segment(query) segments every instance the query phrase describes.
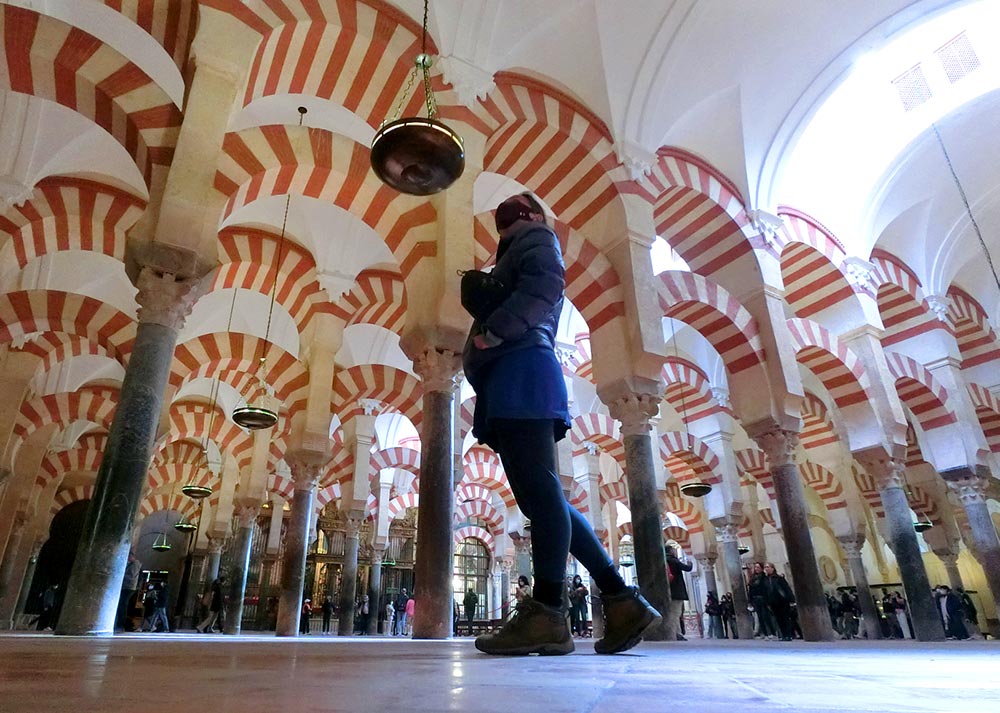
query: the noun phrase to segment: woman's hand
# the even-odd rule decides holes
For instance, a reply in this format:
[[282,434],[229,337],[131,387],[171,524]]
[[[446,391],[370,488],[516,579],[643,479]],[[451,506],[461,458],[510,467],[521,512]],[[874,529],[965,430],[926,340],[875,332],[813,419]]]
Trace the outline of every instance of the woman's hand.
[[487,331],[485,329],[483,333],[477,334],[473,337],[473,344],[478,349],[483,350],[495,347],[502,343],[503,340]]

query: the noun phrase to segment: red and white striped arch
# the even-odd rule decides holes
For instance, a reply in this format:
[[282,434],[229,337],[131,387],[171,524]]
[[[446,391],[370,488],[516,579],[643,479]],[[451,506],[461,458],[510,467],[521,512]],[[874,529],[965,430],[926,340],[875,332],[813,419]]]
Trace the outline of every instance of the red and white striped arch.
[[971,382],[968,386],[968,390],[979,421],[990,450],[994,453],[1000,453],[1000,400],[987,388]]
[[152,466],[149,471],[148,484],[150,491],[175,484],[193,484],[210,487],[214,491],[218,491],[221,486],[221,478],[212,473],[209,469],[186,463],[163,463]]
[[137,520],[137,524],[153,513],[163,511],[174,511],[184,517],[189,517],[197,514],[197,506],[195,501],[181,494],[173,494],[169,492],[155,492],[149,494],[141,501]]
[[300,335],[304,332],[316,310],[326,298],[317,280],[316,267],[313,255],[287,237],[283,242],[278,234],[263,230],[240,226],[223,229],[219,235],[220,254],[223,261],[216,272],[211,290],[238,288],[271,295],[277,274],[279,280],[274,300],[285,309],[297,326]]
[[726,411],[714,399],[707,376],[699,367],[688,360],[672,357],[666,361],[661,373],[666,386],[664,398],[682,417],[687,424],[712,415]]
[[[304,95],[329,100],[347,109],[376,129],[391,113],[413,68],[413,59],[420,51],[420,28],[405,14],[387,3],[341,2],[336,3],[298,2],[286,3],[286,12],[274,15],[270,20],[252,59],[242,100],[244,108],[262,97],[281,95]],[[412,92],[405,116],[413,116],[420,107],[421,92]],[[297,4],[306,12],[305,18],[291,8]]]
[[921,516],[927,517],[936,526],[942,526],[942,516],[935,498],[930,495],[925,489],[917,485],[910,485],[907,500],[910,507],[918,517]]
[[54,497],[50,509],[50,515],[53,516],[67,506],[73,503],[85,500],[90,500],[93,496],[94,484],[87,484],[85,485],[80,485],[70,488],[59,490]]
[[795,241],[790,241],[782,250],[780,256],[780,269],[787,302],[798,317],[805,319],[815,317],[829,308],[854,299],[854,291],[839,268],[831,261],[829,257],[807,243]]
[[929,308],[926,301],[923,297],[921,283],[911,269],[895,256],[881,249],[875,249],[871,256],[871,262],[875,267],[874,278],[878,288],[876,296],[879,311],[885,331],[881,341],[885,347],[936,329],[950,330],[950,325],[936,318]]
[[334,302],[323,305],[322,310],[334,314],[347,326],[355,324],[369,324],[382,327],[401,336],[405,321],[407,304],[405,285],[399,274],[384,270],[369,269],[361,272],[356,279],[354,287]]
[[498,457],[482,457],[482,453],[492,453],[478,447],[469,450],[464,459],[464,474],[460,486],[468,484],[483,486],[499,495],[507,508],[516,507],[516,501]]
[[870,400],[867,394],[869,383],[869,377],[859,358],[833,334],[820,325],[808,320],[792,318],[786,321],[795,348],[797,361],[815,374],[826,387],[837,406],[843,408]]
[[762,450],[751,447],[734,452],[739,469],[763,487],[768,497],[772,502],[776,501],[773,478],[768,467],[766,456]]
[[100,183],[77,178],[58,176],[44,178],[35,187],[31,198],[22,205],[11,207],[0,219],[0,238],[11,243],[18,267],[22,268],[37,257],[62,251],[76,250],[100,253],[120,260],[124,260],[125,234],[138,220],[145,210],[145,201],[125,191]]
[[374,479],[382,469],[397,468],[405,470],[419,477],[420,465],[420,451],[411,448],[399,447],[393,447],[376,451],[370,457],[370,473]]
[[480,500],[487,502],[491,502],[494,492],[484,486],[470,483],[464,483],[457,488],[456,495],[456,501],[459,502],[469,500],[469,501]]
[[184,441],[174,441],[160,449],[154,454],[153,464],[164,464],[169,463],[186,464],[202,466],[208,464],[203,445],[189,440]]
[[[335,483],[318,489],[316,500],[317,506],[322,509],[331,502],[339,501],[342,495],[342,489],[340,483]],[[294,493],[293,481],[289,478],[276,474],[272,474],[272,482],[269,491],[277,494],[281,497],[286,500],[292,497]]]
[[16,454],[22,442],[33,432],[49,424],[57,424],[61,429],[76,421],[87,421],[98,425],[106,430],[110,429],[114,412],[117,406],[119,395],[118,389],[107,387],[85,387],[73,392],[63,392],[38,397],[22,403],[14,424],[12,439],[8,452],[12,456]]
[[717,169],[706,161],[695,155],[677,147],[668,146],[659,148],[657,155],[657,162],[653,165],[651,174],[647,178],[652,185],[657,196],[662,196],[671,188],[686,188],[696,192],[711,200],[729,216],[737,226],[744,227],[750,226],[742,196],[736,185]]
[[379,181],[370,170],[369,149],[343,136],[318,128],[277,125],[250,128],[226,134],[214,185],[227,199],[223,220],[237,209],[267,196],[296,195],[318,199],[351,212],[382,237],[406,277],[422,258],[436,256],[437,245],[435,229],[436,211],[429,200],[400,194]]
[[863,499],[877,518],[883,518],[885,515],[880,496],[876,486],[874,478],[858,465],[854,464],[851,468],[855,483]]
[[580,483],[574,480],[570,487],[570,492],[567,499],[570,505],[582,514],[589,512],[589,500],[587,492]]
[[43,488],[54,479],[75,473],[96,473],[103,459],[104,451],[91,448],[78,447],[69,450],[56,452],[49,452],[42,461],[35,483],[36,487]]
[[109,357],[125,365],[133,345],[137,326],[132,317],[97,299],[77,294],[50,290],[20,290],[0,295],[0,345],[8,342],[41,332],[57,332],[88,339],[103,348]]
[[159,448],[164,449],[174,442],[187,440],[202,441],[206,438],[215,442],[219,449],[234,457],[240,469],[248,465],[253,443],[252,437],[244,432],[230,420],[217,404],[213,410],[208,404],[184,401],[171,404],[168,416],[170,426],[167,436]]
[[[220,378],[224,376],[245,375],[251,385],[260,378],[274,389],[275,394],[292,413],[305,406],[308,391],[309,375],[305,367],[293,356],[276,345],[253,336],[236,332],[205,334],[181,344],[176,349],[170,375],[170,385],[178,389],[186,382],[200,378]],[[266,362],[261,369],[259,358],[266,354]]]
[[486,522],[492,534],[498,536],[504,532],[504,514],[500,512],[487,501],[481,500],[470,500],[458,504],[455,509],[455,519],[457,523],[470,519],[477,518]]
[[460,438],[463,442],[467,435],[471,430],[473,426],[474,412],[476,400],[475,394],[461,402],[459,413],[458,425]]
[[619,203],[621,192],[635,192],[638,188],[616,156],[611,135],[603,121],[579,102],[549,85],[516,73],[500,72],[493,76],[496,88],[474,108],[474,114],[482,119],[482,126],[488,126],[483,169],[512,179],[534,191],[561,221],[578,230],[599,216],[607,216],[607,208]]
[[829,410],[824,402],[811,392],[806,391],[801,408],[801,415],[803,422],[799,435],[800,442],[806,449],[821,447],[838,441],[838,437],[834,429]]
[[162,89],[136,65],[100,40],[81,30],[54,18],[20,7],[4,5],[0,14],[0,33],[5,39],[5,54],[0,57],[0,86],[9,87],[11,91],[55,102],[79,113],[105,130],[126,149],[149,185],[154,165],[168,166],[172,160],[181,121],[181,112]]
[[472,538],[481,541],[491,553],[495,553],[495,541],[493,535],[487,530],[478,526],[466,526],[454,530],[454,540],[455,544],[459,544],[466,539]]
[[688,272],[666,271],[658,276],[657,290],[660,309],[663,315],[683,322],[700,333],[717,351],[730,373],[735,374],[761,364],[763,360],[763,351],[757,323],[742,304],[721,287],[703,276]]
[[194,0],[102,0],[104,5],[118,12],[132,21],[144,30],[168,53],[181,72],[185,72],[191,42],[197,29],[198,11],[198,3]]
[[671,482],[667,482],[663,504],[665,511],[675,514],[684,522],[689,535],[701,533],[705,531],[705,521],[702,513],[694,503],[681,495],[678,484]]
[[388,505],[387,510],[389,521],[393,520],[410,508],[417,507],[419,503],[419,494],[416,492],[411,492],[391,499]]
[[338,371],[335,375],[333,386],[333,409],[340,417],[342,423],[346,423],[356,415],[363,412],[362,400],[369,399],[377,401],[384,405],[387,410],[400,413],[405,416],[417,427],[421,421],[421,390],[419,381],[413,376],[397,368],[376,364],[365,364]]
[[552,228],[560,240],[565,266],[566,296],[583,316],[590,331],[594,332],[618,317],[625,315],[624,291],[617,273],[607,257],[588,240],[574,230],[564,220],[555,220]]
[[815,491],[821,499],[828,510],[846,509],[847,505],[842,486],[833,473],[824,467],[811,461],[805,461],[799,465],[799,471],[804,483]]
[[[41,359],[36,369],[36,375],[48,372],[56,365],[77,356],[96,356],[114,359],[103,347],[82,337],[63,333],[51,332],[46,332],[34,335],[19,348],[15,350],[35,355]],[[118,361],[120,365],[125,366],[122,362]]]
[[602,506],[609,503],[620,502],[629,507],[629,500],[626,482],[622,479],[613,481],[605,481],[600,487],[600,494]]
[[947,408],[948,396],[947,391],[924,366],[908,356],[895,352],[885,351],[885,357],[889,370],[895,380],[895,385],[900,399],[910,410],[925,431],[936,429],[957,422],[957,417]]
[[948,314],[954,326],[957,341],[962,358],[962,368],[968,368],[1000,359],[1000,343],[985,311],[980,303],[959,287],[952,285],[948,290],[947,295],[950,299]]
[[721,483],[722,478],[720,461],[718,457],[704,442],[687,432],[669,431],[660,435],[659,452],[661,460],[679,484],[695,480],[699,480],[715,485]]
[[664,539],[668,541],[672,540],[678,543],[686,551],[690,551],[690,536],[688,530],[683,527],[675,525],[668,525],[663,530]]
[[573,419],[570,434],[574,447],[574,456],[579,456],[586,453],[586,443],[592,443],[612,457],[623,470],[625,466],[625,453],[618,423],[608,415],[591,412],[582,414]]
[[906,467],[915,467],[925,463],[922,450],[916,436],[916,432],[911,423],[907,420],[905,463]]

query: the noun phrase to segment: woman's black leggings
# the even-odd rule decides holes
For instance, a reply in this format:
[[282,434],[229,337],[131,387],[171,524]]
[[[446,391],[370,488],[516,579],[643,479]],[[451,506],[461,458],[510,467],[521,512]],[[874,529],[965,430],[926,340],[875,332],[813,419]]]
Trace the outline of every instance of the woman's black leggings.
[[563,582],[566,572],[567,554],[571,553],[592,575],[612,567],[611,559],[601,544],[588,521],[566,500],[556,469],[556,452],[552,419],[492,419],[491,423],[497,436],[498,452],[518,506],[531,521],[531,541],[535,577],[548,582]]

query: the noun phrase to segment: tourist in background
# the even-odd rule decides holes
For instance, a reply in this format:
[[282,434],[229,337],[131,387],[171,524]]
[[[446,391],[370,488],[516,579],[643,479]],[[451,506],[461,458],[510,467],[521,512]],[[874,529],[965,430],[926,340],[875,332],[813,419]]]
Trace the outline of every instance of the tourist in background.
[[585,635],[586,630],[587,608],[587,600],[588,590],[582,581],[582,577],[577,573],[572,579],[568,589],[569,607],[571,622],[571,629],[574,634],[581,637]]
[[517,586],[515,590],[515,598],[518,604],[531,596],[531,587],[528,578],[524,575],[520,575],[518,578]]
[[913,639],[912,629],[909,622],[907,602],[901,593],[897,591],[893,593],[892,602],[894,609],[895,618],[901,634],[901,638],[908,639]]
[[767,605],[774,617],[781,640],[786,641],[792,640],[792,613],[791,608],[795,601],[794,593],[784,576],[778,573],[773,563],[765,563],[764,568],[767,597]]
[[778,633],[774,618],[768,603],[768,585],[763,563],[757,561],[754,565],[748,586],[748,595],[757,618],[757,625],[756,636],[769,640],[776,637]]
[[299,633],[308,635],[310,632],[310,623],[312,611],[311,599],[307,598],[303,600],[301,611]]
[[331,629],[331,624],[334,607],[331,595],[326,595],[321,605],[322,621],[322,633],[329,634]]
[[844,639],[853,639],[857,635],[858,627],[858,623],[857,616],[858,612],[857,601],[850,592],[846,590],[842,592],[840,603],[840,608],[842,619],[842,634]]
[[732,593],[727,593],[722,596],[720,603],[722,612],[723,638],[728,638],[739,639],[738,632],[736,625],[735,608]]
[[939,584],[936,589],[935,596],[947,638],[963,640],[970,638],[965,625],[965,613],[960,599],[951,589],[948,585]]
[[226,577],[221,575],[212,582],[209,594],[208,611],[206,616],[195,628],[198,633],[209,633],[217,623],[221,633],[222,627],[220,619],[223,609],[224,600],[223,587],[226,582]]
[[717,598],[715,593],[710,591],[707,595],[704,610],[709,619],[709,626],[707,634],[707,638],[719,639],[724,638],[722,627],[722,608]]
[[667,546],[665,551],[671,597],[666,619],[667,641],[678,640],[686,640],[682,633],[683,625],[681,618],[684,611],[684,603],[689,597],[683,573],[692,571],[693,563],[679,560],[677,549],[673,546]]

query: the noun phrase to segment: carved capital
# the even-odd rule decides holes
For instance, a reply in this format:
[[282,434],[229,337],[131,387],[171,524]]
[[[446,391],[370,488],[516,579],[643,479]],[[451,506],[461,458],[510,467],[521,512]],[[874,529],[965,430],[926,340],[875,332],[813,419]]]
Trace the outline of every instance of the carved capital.
[[712,568],[717,560],[717,555],[710,553],[695,555],[695,558],[701,568],[706,569]]
[[482,69],[455,56],[445,56],[440,58],[439,62],[445,82],[451,85],[460,103],[470,109],[475,107],[479,100],[484,100],[495,87],[493,73]]
[[651,429],[650,420],[658,414],[660,399],[659,395],[644,393],[628,393],[612,401],[608,405],[611,416],[621,423],[621,432],[623,436],[634,435],[647,435]]
[[345,521],[346,537],[350,539],[357,539],[362,525],[364,521],[364,512],[351,510],[345,514]]
[[658,159],[656,152],[648,149],[634,142],[626,140],[615,143],[614,148],[618,159],[628,170],[632,180],[639,181],[651,174],[652,170]]
[[953,567],[957,565],[958,559],[958,554],[950,550],[934,549],[934,553],[946,567]]
[[6,214],[12,207],[21,207],[30,199],[33,193],[33,187],[21,182],[18,178],[8,175],[0,176],[0,215]]
[[316,488],[326,460],[325,454],[308,451],[297,451],[286,455],[285,460],[289,466],[295,490],[311,490]]
[[845,555],[848,559],[860,559],[861,553],[865,538],[853,535],[838,536],[837,539],[844,551]]
[[513,569],[514,565],[514,562],[512,558],[504,557],[499,560],[499,564],[501,572],[509,575]]
[[849,257],[844,260],[842,265],[846,279],[855,291],[865,291],[874,287],[874,277],[876,269],[875,265],[859,257]]
[[381,566],[383,561],[385,552],[383,548],[373,548],[370,552],[370,563],[372,566],[379,567]]
[[225,538],[221,537],[211,536],[208,539],[208,552],[212,554],[217,554],[222,552],[225,544]]
[[948,314],[951,304],[951,299],[946,295],[926,295],[925,300],[930,310],[939,321],[947,323],[949,320]]
[[199,280],[189,280],[177,279],[175,275],[159,273],[150,267],[142,267],[137,282],[138,293],[135,299],[140,306],[138,313],[138,322],[157,324],[177,331],[181,329],[194,304],[201,295],[202,286]]
[[764,452],[767,458],[771,469],[782,466],[794,464],[795,460],[795,450],[798,445],[800,435],[796,432],[776,427],[756,434],[751,434],[752,438]]
[[259,501],[245,501],[237,504],[235,508],[235,513],[238,519],[240,528],[246,528],[252,526],[255,522],[260,513],[261,505]]
[[728,409],[731,405],[729,390],[721,387],[711,387],[711,392],[713,397],[719,405],[720,407]]
[[863,452],[857,453],[856,458],[875,481],[876,487],[879,491],[895,488],[905,488],[905,463],[901,460],[892,457],[881,448],[876,448]]
[[715,525],[717,540],[723,544],[738,542],[738,528],[736,524],[729,522],[723,524]]
[[989,483],[985,478],[975,477],[971,477],[955,480],[948,480],[947,485],[950,492],[954,494],[957,499],[962,506],[966,506],[986,503],[988,495],[988,489]]
[[422,351],[414,361],[414,370],[422,381],[424,393],[439,392],[449,394],[454,394],[458,385],[457,375],[461,367],[461,356],[449,350],[440,350],[436,348],[429,348]]

